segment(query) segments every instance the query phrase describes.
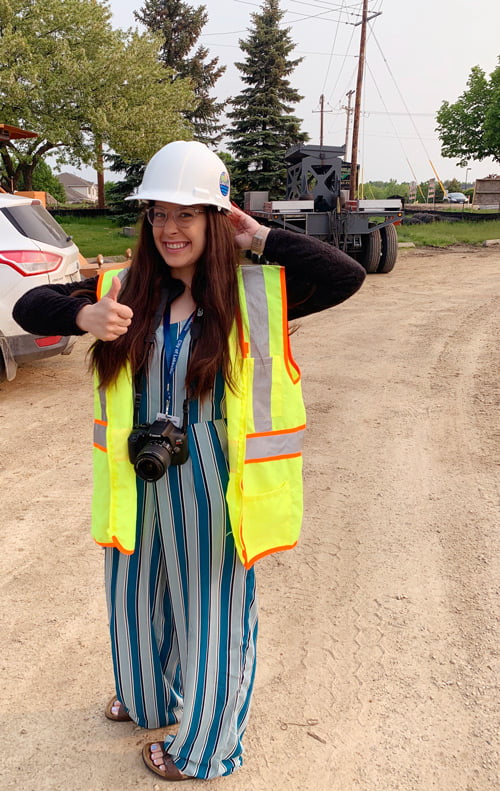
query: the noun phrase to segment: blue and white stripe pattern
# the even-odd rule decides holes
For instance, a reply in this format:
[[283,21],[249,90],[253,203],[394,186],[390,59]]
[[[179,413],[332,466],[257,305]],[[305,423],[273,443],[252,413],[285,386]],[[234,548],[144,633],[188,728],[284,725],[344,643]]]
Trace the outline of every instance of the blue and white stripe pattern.
[[[212,398],[190,403],[188,440],[190,456],[185,465],[170,467],[166,476],[153,484],[138,480],[138,534],[135,554],[127,556],[114,549],[106,549],[106,581],[113,659],[117,694],[136,723],[150,729],[180,721],[178,732],[164,743],[179,769],[192,777],[209,778],[229,774],[242,764],[242,737],[246,726],[255,671],[257,608],[253,568],[247,572],[237,557],[227,515],[225,497],[228,476],[226,424],[224,418],[224,382],[219,375]],[[141,421],[151,421],[164,410],[167,367],[163,344],[163,327],[158,328],[155,351],[141,405]],[[189,343],[189,333],[183,344],[173,378],[171,413],[181,418]],[[183,323],[170,326],[173,349]]]

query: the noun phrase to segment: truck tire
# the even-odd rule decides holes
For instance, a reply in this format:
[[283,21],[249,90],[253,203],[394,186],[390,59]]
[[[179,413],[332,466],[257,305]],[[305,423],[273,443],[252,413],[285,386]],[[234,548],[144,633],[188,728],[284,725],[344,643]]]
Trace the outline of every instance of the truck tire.
[[380,273],[387,273],[391,272],[395,265],[398,253],[398,238],[395,226],[392,224],[381,229],[380,231],[382,244],[380,262],[376,272]]
[[382,239],[380,231],[381,230],[375,229],[363,238],[363,248],[361,264],[362,264],[368,274],[375,273],[377,272],[379,267],[382,248]]

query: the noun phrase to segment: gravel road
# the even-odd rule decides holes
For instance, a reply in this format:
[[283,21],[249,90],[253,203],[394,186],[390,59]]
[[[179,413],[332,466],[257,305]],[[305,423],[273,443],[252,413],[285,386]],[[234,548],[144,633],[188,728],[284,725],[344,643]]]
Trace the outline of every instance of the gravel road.
[[[306,517],[298,549],[260,561],[258,572],[261,613],[258,672],[244,768],[229,778],[210,781],[214,791],[374,791],[492,791],[499,787],[499,649],[498,376],[499,365],[498,310],[500,249],[457,248],[451,251],[404,251],[390,276],[369,276],[360,293],[342,306],[303,320],[293,338],[295,355],[302,367],[308,419],[305,459]],[[72,354],[22,368],[13,382],[0,384],[1,551],[0,570],[2,601],[0,666],[2,671],[0,788],[4,791],[156,791],[164,786],[141,764],[140,745],[161,734],[106,721],[101,712],[113,688],[102,583],[102,553],[90,539],[88,527],[91,481],[91,389],[84,359],[89,340],[80,338]]]

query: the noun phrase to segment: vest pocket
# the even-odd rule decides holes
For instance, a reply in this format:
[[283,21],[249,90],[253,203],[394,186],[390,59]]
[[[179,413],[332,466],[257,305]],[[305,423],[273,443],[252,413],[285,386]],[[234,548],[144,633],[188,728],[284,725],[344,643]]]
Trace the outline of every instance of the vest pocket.
[[280,548],[284,548],[293,545],[297,539],[297,535],[292,535],[291,524],[291,497],[289,481],[284,481],[280,486],[274,489],[253,495],[243,495],[242,508],[242,518],[243,532],[242,539],[247,557],[250,561],[262,554],[266,554]]

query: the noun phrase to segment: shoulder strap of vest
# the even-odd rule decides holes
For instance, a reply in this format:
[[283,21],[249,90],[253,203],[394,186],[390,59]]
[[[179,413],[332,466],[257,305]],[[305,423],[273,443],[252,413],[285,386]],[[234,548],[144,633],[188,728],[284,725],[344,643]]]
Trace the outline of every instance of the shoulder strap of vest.
[[128,273],[128,268],[122,268],[120,269],[111,269],[104,271],[99,274],[97,285],[97,299],[99,300],[108,292],[112,282],[112,278],[115,276],[119,277],[123,284]]

